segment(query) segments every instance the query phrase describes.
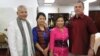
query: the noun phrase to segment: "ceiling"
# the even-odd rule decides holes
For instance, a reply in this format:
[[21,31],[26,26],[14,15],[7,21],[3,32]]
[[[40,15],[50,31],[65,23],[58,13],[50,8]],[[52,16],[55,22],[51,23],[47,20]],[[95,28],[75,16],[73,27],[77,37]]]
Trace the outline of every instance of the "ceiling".
[[37,1],[38,0],[4,0],[0,1],[0,9],[2,7],[7,8],[8,7],[15,8],[20,5],[24,5],[28,7],[34,7],[38,6]]
[[[55,0],[55,1],[52,5],[64,6],[76,4],[75,3],[78,1],[80,0]],[[44,4],[44,0],[38,0],[38,2],[39,6],[45,5]],[[84,0],[83,0],[81,1],[86,1]]]
[[79,0],[55,0],[55,5],[63,5],[61,6],[66,5],[72,5],[78,1]]
[[[65,6],[72,5],[76,3],[76,2],[80,0],[54,0],[56,1],[51,5]],[[100,0],[95,1],[97,2],[90,3],[90,6],[100,6]],[[44,4],[44,0],[37,0],[39,5],[39,6],[43,6]],[[85,0],[81,0],[82,1],[87,1]]]

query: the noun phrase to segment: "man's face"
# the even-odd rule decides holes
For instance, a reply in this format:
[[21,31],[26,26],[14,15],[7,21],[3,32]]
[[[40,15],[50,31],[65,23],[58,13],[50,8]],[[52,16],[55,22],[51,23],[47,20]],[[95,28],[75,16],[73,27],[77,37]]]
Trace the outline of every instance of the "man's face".
[[27,16],[27,12],[26,8],[23,8],[19,9],[17,13],[18,17],[22,19],[22,20],[26,20]]
[[83,3],[77,3],[76,5],[75,3],[74,10],[77,15],[78,13],[78,15],[83,13],[84,7],[82,4]]

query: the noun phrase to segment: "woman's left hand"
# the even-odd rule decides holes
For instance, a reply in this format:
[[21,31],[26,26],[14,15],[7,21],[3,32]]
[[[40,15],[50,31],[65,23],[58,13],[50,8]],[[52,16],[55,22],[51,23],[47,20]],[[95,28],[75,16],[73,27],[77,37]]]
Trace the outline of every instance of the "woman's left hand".
[[49,55],[48,54],[48,48],[44,49],[43,53],[44,55],[45,56]]

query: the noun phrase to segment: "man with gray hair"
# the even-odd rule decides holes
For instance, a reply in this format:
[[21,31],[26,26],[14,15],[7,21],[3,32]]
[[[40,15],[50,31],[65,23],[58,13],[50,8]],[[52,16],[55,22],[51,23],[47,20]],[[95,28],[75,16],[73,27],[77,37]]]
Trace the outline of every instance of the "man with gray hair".
[[28,22],[26,18],[27,18],[27,9],[24,5],[20,5],[17,9],[17,13],[18,17],[14,20],[10,22],[7,29],[8,29],[7,33],[8,37],[8,42],[11,54],[11,56],[35,56],[33,39],[31,27],[29,22]]

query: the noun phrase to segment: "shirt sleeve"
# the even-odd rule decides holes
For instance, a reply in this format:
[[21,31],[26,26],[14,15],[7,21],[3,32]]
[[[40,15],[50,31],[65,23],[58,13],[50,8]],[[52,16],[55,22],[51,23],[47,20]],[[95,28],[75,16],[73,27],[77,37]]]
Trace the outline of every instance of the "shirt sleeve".
[[51,30],[50,35],[50,50],[53,50],[54,46],[54,39],[55,35],[53,30]]
[[87,26],[88,24],[88,29],[91,34],[95,34],[97,31],[97,29],[94,21],[90,18],[88,18],[88,22]]
[[33,27],[32,31],[34,44],[36,44],[38,41],[38,35],[35,27],[34,29]]

